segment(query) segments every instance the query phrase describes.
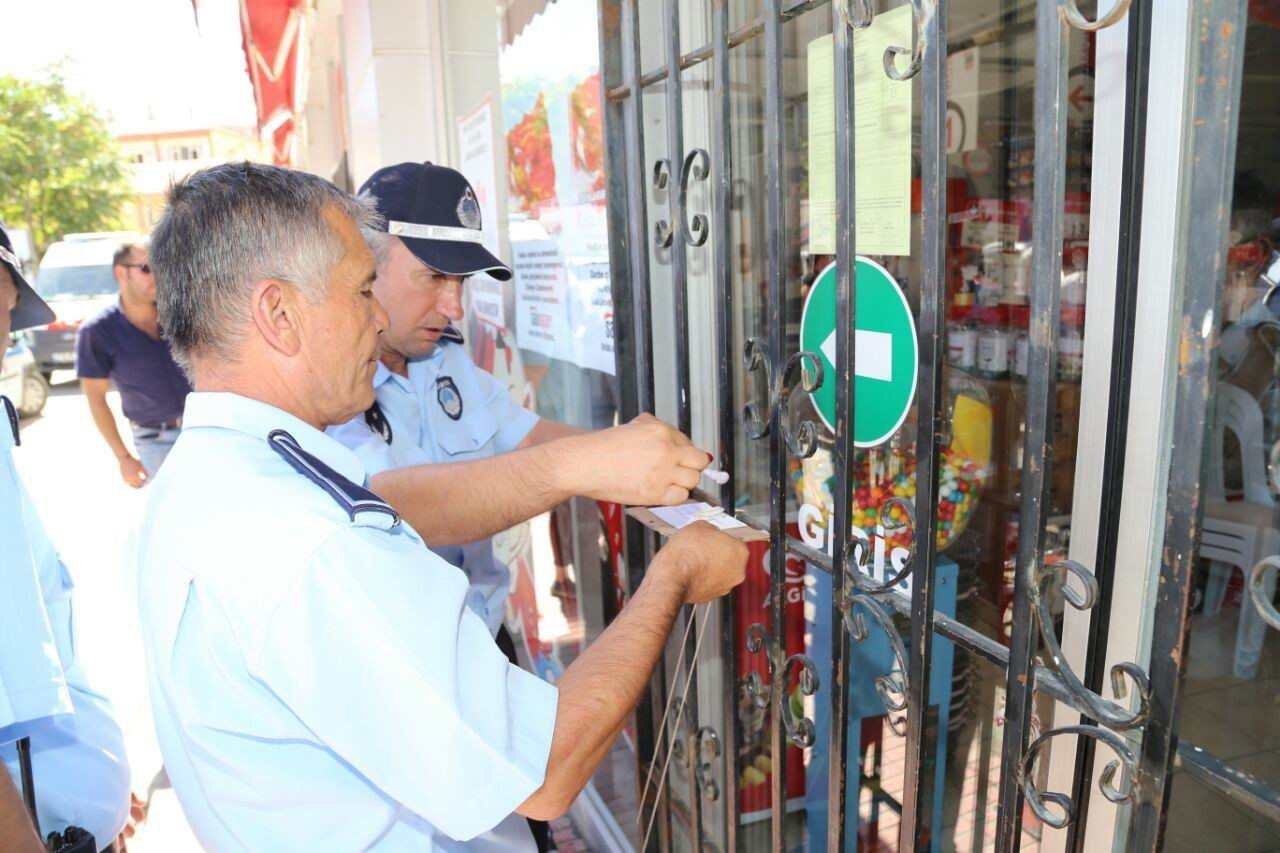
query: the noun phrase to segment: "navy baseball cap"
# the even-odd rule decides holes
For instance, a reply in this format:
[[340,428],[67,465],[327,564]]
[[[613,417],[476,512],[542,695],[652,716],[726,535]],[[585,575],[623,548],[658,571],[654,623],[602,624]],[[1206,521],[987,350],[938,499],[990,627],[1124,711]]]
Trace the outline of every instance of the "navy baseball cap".
[[359,195],[369,194],[374,198],[388,233],[401,239],[409,250],[427,266],[443,274],[465,276],[485,272],[503,282],[513,277],[510,268],[484,247],[480,206],[472,186],[459,171],[427,162],[423,163],[403,163],[377,170],[360,188]]
[[18,290],[18,302],[11,314],[11,331],[17,331],[29,328],[47,325],[55,320],[55,313],[30,285],[23,275],[20,262],[13,250],[11,239],[4,227],[0,225],[0,261],[9,271]]

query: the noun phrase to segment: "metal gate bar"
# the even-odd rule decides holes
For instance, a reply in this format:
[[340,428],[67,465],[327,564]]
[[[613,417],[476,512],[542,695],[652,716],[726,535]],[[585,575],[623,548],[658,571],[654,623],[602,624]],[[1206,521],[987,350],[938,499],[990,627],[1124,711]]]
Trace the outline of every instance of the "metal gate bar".
[[[837,5],[832,10],[835,103],[837,299],[836,312],[836,389],[835,438],[832,450],[835,481],[833,514],[826,534],[832,538],[833,554],[842,555],[836,565],[842,565],[849,548],[854,462],[853,422],[855,401],[852,388],[855,363],[852,333],[856,312],[854,297],[856,277],[856,142],[853,130],[855,114],[852,51],[852,29],[856,22],[846,19]],[[851,579],[844,570],[833,572],[831,609],[831,720],[828,752],[827,853],[842,853],[846,848],[847,733],[851,670],[851,637],[844,627],[846,602],[853,589]]]
[[917,23],[922,61],[922,275],[920,285],[920,362],[922,371],[917,410],[917,491],[913,534],[912,599],[909,654],[906,762],[899,840],[901,850],[927,849],[931,833],[939,829],[930,825],[934,767],[927,723],[933,638],[934,579],[937,563],[939,448],[941,436],[947,425],[942,381],[947,294],[946,263],[948,224],[946,193],[947,162],[944,141],[947,111],[947,10],[945,0],[929,0],[922,4],[923,16]]
[[768,359],[767,364],[770,503],[769,510],[771,603],[771,623],[764,651],[771,663],[769,709],[772,770],[770,778],[771,806],[771,841],[773,850],[785,850],[786,744],[782,721],[787,700],[785,659],[786,569],[785,529],[787,476],[786,449],[783,437],[785,406],[780,394],[785,378],[786,291],[783,246],[785,223],[782,182],[784,173],[782,59],[780,0],[765,0],[765,123],[764,152],[767,198],[765,215],[768,286]]
[[[1134,342],[1137,315],[1146,150],[1148,88],[1150,76],[1152,9],[1142,2],[1130,6],[1127,25],[1125,121],[1123,134],[1121,196],[1129,201],[1121,208],[1117,242],[1117,267],[1105,444],[1101,482],[1107,484],[1100,493],[1094,572],[1100,591],[1090,622],[1083,680],[1088,689],[1100,694],[1104,686],[1117,553],[1120,535],[1120,515],[1123,502]],[[1076,751],[1072,795],[1078,817],[1068,828],[1067,848],[1075,853],[1084,853],[1089,806],[1093,789],[1096,744],[1092,738],[1082,738]],[[1086,713],[1080,722],[1089,725],[1097,722]]]
[[[629,267],[626,276],[612,275],[614,291],[626,285],[621,301],[631,307],[633,340],[629,346],[634,354],[635,400],[622,399],[626,414],[632,417],[642,412],[652,413],[655,406],[649,257],[646,236],[648,219],[646,205],[647,170],[645,165],[643,135],[643,106],[638,80],[641,57],[638,0],[621,0],[620,17],[622,71],[638,96],[628,99],[624,113],[626,162],[626,223],[639,228],[640,240],[627,227],[617,228],[618,206],[610,205],[611,227],[628,235]],[[651,681],[647,699],[636,710],[638,769],[642,772],[653,763],[664,741],[664,732],[658,730],[660,709],[664,706],[666,697],[664,663],[660,658]],[[630,590],[634,593],[643,579],[652,550],[647,530],[629,517],[626,522],[625,546]],[[660,811],[657,819],[659,843],[665,850],[670,848],[670,817],[666,786],[658,785],[654,793],[654,808]],[[644,819],[646,802],[638,802],[638,814]]]
[[[731,49],[765,33],[767,13],[729,33],[725,40],[726,46]],[[804,0],[804,2],[791,3],[777,10],[774,16],[785,22],[828,4],[832,0]],[[713,58],[715,51],[714,41],[680,56],[677,63],[679,70],[686,70]],[[670,72],[669,67],[665,66],[640,74],[639,86],[643,88],[666,79]],[[606,100],[621,100],[629,97],[633,90],[630,84],[604,88]],[[710,0],[714,3],[721,0]]]
[[1033,273],[1030,306],[1026,432],[1010,659],[1006,685],[1005,727],[1003,735],[996,850],[1017,851],[1021,832],[1022,796],[1018,768],[1027,749],[1033,706],[1034,682],[1030,676],[1037,644],[1032,597],[1043,565],[1044,525],[1050,493],[1049,467],[1052,462],[1062,247],[1064,224],[1066,122],[1067,32],[1056,2],[1039,2],[1037,12],[1037,66],[1034,100],[1035,150],[1033,213]]
[[[851,598],[870,592],[893,612],[911,617],[912,646],[906,691],[909,757],[901,848],[921,848],[930,830],[920,816],[931,776],[926,773],[929,648],[932,631],[1007,671],[1008,703],[1002,761],[998,850],[1017,849],[1023,793],[1039,815],[1046,801],[1066,808],[1065,826],[1077,811],[1070,797],[1042,795],[1034,788],[1035,753],[1049,737],[1067,733],[1103,740],[1121,756],[1120,786],[1103,789],[1111,800],[1135,799],[1129,841],[1133,849],[1159,849],[1173,766],[1256,812],[1280,820],[1280,791],[1176,738],[1176,702],[1186,641],[1187,595],[1194,555],[1200,458],[1208,399],[1212,312],[1223,255],[1190,249],[1223,243],[1234,151],[1245,21],[1243,0],[1197,0],[1198,68],[1183,168],[1192,185],[1182,195],[1183,362],[1180,370],[1166,538],[1152,652],[1153,689],[1132,663],[1119,666],[1138,685],[1143,708],[1137,713],[1098,695],[1098,663],[1092,664],[1086,687],[1060,658],[1051,626],[1044,625],[1042,543],[1052,423],[1065,166],[1064,66],[1043,57],[1065,58],[1065,18],[1075,12],[1072,0],[1040,0],[1037,23],[1040,62],[1036,95],[1035,272],[1027,458],[1012,649],[931,608],[929,583],[935,561],[937,450],[943,417],[939,342],[945,261],[945,157],[940,150],[946,50],[945,13],[929,0],[916,0],[925,74],[922,154],[925,218],[921,312],[923,373],[918,461],[919,497],[913,594],[869,588],[848,541],[853,457],[854,181],[853,97],[845,0],[834,5],[837,132],[837,399],[834,558],[785,535],[788,452],[807,456],[816,442],[804,424],[793,434],[787,419],[788,372],[813,354],[787,355],[782,60],[782,23],[827,1],[767,2],[764,16],[729,34],[726,0],[713,0],[713,43],[681,57],[675,0],[667,0],[666,69],[641,76],[638,0],[601,0],[610,191],[611,257],[620,328],[634,329],[634,340],[618,342],[625,363],[624,412],[653,411],[654,396],[646,193],[650,179],[643,152],[641,87],[667,79],[669,178],[679,169],[681,182],[669,202],[678,331],[677,378],[685,430],[689,420],[687,245],[694,245],[683,188],[691,163],[683,155],[679,70],[713,59],[712,137],[716,152],[703,155],[712,183],[713,223],[704,222],[692,232],[716,235],[714,255],[719,457],[725,470],[735,470],[734,325],[730,232],[730,150],[729,49],[761,34],[765,38],[765,164],[769,343],[748,341],[749,371],[764,368],[768,405],[767,418],[753,404],[746,409],[749,435],[769,438],[770,498],[768,518],[743,510],[734,514],[770,534],[771,610],[765,650],[770,670],[771,842],[776,849],[785,845],[786,747],[797,735],[785,698],[794,659],[785,655],[785,560],[792,554],[835,576],[832,617],[846,627]],[[846,843],[848,629],[834,626],[828,850],[841,851]],[[736,849],[739,812],[736,788],[736,625],[733,605],[724,605],[720,617],[725,654],[723,767],[727,848]],[[1087,725],[1049,731],[1028,748],[1026,744],[1036,690],[1082,712]],[[1142,153],[1133,112],[1127,123],[1125,217],[1136,244]],[[701,838],[700,795],[709,798],[699,728],[692,743],[691,787],[695,838]],[[632,588],[642,576],[651,543],[629,525],[627,553]],[[1143,737],[1142,766],[1116,732],[1145,723],[1149,698],[1151,718]],[[641,711],[639,750],[644,761],[654,752],[654,723]],[[660,784],[655,807],[663,810],[660,849],[672,848],[665,786]],[[1133,63],[1146,68],[1130,47],[1130,109],[1141,109]],[[1092,774],[1079,768],[1073,792],[1083,806]],[[1093,578],[1081,566],[1054,567],[1088,585]],[[720,505],[734,511],[733,480],[719,492]],[[1037,627],[1049,652],[1045,665],[1036,664]],[[1122,365],[1112,379],[1112,395],[1129,381]],[[666,685],[659,673],[650,696],[661,701]]]
[[[1203,749],[1185,740],[1178,740],[1174,765],[1186,770],[1217,791],[1246,807],[1280,823],[1280,791],[1257,777],[1229,766]],[[1011,651],[998,641],[944,613],[935,610],[933,628],[936,633],[1000,669],[1008,669]],[[1091,711],[1062,676],[1051,667],[1035,664],[1033,677],[1034,687],[1039,692],[1084,713]],[[831,557],[789,537],[788,552],[829,573],[833,570]],[[902,592],[893,592],[882,599],[898,614],[908,617],[912,615],[913,601]],[[1093,710],[1102,709],[1110,716],[1119,717],[1128,713],[1125,707],[1103,698]],[[750,513],[739,512],[738,517],[762,530],[765,520]]]
[[1179,353],[1164,542],[1158,579],[1151,651],[1152,709],[1142,738],[1137,802],[1131,816],[1130,850],[1158,850],[1162,843],[1177,733],[1180,693],[1188,650],[1190,596],[1201,528],[1201,491],[1204,439],[1209,409],[1217,318],[1214,313],[1220,283],[1226,275],[1226,239],[1232,195],[1247,16],[1247,0],[1196,0],[1189,15],[1194,48],[1189,77],[1192,88],[1181,170],[1188,187],[1180,193],[1179,229],[1183,235],[1175,244],[1181,255],[1174,285],[1183,294],[1183,314],[1179,329]]
[[[719,504],[731,513],[736,504],[736,435],[738,416],[734,398],[734,366],[737,362],[734,333],[734,304],[732,279],[730,202],[732,190],[729,83],[728,0],[712,0],[713,81],[711,176],[712,182],[713,257],[717,364],[716,369],[718,432],[717,462],[720,469],[730,474],[730,479],[719,487]],[[719,603],[722,674],[721,700],[724,709],[719,742],[723,784],[719,786],[723,802],[725,851],[737,850],[738,810],[738,782],[737,759],[740,736],[737,709],[737,645],[738,629],[735,602],[726,598]]]
[[[687,235],[685,202],[691,164],[684,159],[683,86],[679,68],[680,44],[680,20],[678,0],[667,0],[663,3],[667,70],[665,89],[667,147],[665,163],[669,218],[666,234],[655,234],[661,248],[664,244],[670,251],[676,336],[674,340],[677,428],[686,435],[692,434],[690,378]],[[684,724],[666,736],[673,741],[687,737],[684,754],[688,783],[689,830],[694,849],[700,849],[702,841],[701,799],[698,788],[696,769],[698,763],[697,732],[699,724],[697,689],[683,692],[679,719]],[[691,673],[697,668],[696,644],[690,643],[684,647],[685,673]],[[696,610],[688,605],[685,609],[685,618],[693,637],[698,635]],[[664,161],[655,162],[655,178],[663,173]],[[678,679],[669,689],[678,689]]]

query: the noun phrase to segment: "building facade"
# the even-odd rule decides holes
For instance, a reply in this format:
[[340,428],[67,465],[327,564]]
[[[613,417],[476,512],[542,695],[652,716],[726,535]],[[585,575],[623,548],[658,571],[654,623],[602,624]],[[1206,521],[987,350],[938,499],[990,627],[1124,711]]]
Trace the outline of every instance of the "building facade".
[[138,127],[117,130],[114,137],[130,171],[132,195],[125,204],[121,216],[123,224],[129,230],[144,234],[150,233],[163,211],[167,189],[171,183],[197,170],[223,162],[243,160],[268,163],[270,157],[255,128],[214,127],[185,129],[166,127]]
[[[1280,843],[1280,617],[1275,607],[1280,481],[1280,152],[1275,143],[1280,6],[1272,0],[1104,1],[1092,20],[1070,0],[325,0],[243,4],[260,67],[297,86],[259,111],[276,156],[353,188],[385,164],[424,159],[460,167],[478,187],[488,241],[517,271],[512,285],[469,281],[468,339],[477,360],[540,414],[595,428],[650,410],[690,433],[732,478],[696,496],[759,532],[746,584],[728,600],[684,614],[648,698],[561,834],[588,849],[1274,850]],[[624,603],[658,541],[617,507],[579,502],[504,536],[502,549],[517,570],[508,621],[530,666],[552,681]]]

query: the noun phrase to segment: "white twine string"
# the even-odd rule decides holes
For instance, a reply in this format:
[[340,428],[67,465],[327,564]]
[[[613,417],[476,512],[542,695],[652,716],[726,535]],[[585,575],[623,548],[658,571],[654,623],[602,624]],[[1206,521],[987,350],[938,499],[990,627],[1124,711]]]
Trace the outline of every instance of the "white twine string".
[[[694,649],[694,659],[686,678],[681,695],[680,706],[675,722],[675,730],[679,731],[686,706],[686,700],[696,669],[699,655],[708,622],[710,603],[706,603],[703,608],[697,639]],[[657,779],[660,787],[665,781],[676,742],[676,738],[670,738],[662,769]],[[646,850],[658,810],[656,805],[651,811],[640,850]],[[645,787],[645,796],[648,794],[648,780]],[[697,617],[697,608],[695,607],[693,616]],[[652,774],[653,765],[651,762],[650,777]],[[670,696],[667,705],[669,711],[670,705]],[[640,802],[643,808],[644,797]],[[686,627],[686,639],[689,632]],[[664,725],[666,716],[664,711]],[[693,748],[697,749],[696,743]]]
[[[686,623],[686,627],[681,640],[677,662],[677,674],[685,659],[685,652],[695,619],[690,618]],[[673,690],[668,696],[658,730],[659,744],[666,733],[666,723],[676,694]],[[640,800],[641,806],[645,802],[658,760],[659,753],[654,755],[649,765]],[[637,826],[642,818],[639,811],[637,817]],[[678,676],[676,674],[673,678],[673,683]]]

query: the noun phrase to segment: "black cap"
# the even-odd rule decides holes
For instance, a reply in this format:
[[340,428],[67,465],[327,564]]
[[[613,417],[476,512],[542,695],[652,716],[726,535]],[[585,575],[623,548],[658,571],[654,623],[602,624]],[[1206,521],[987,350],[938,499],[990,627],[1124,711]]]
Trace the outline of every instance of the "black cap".
[[378,170],[360,187],[360,194],[368,193],[376,199],[377,210],[385,220],[388,233],[400,238],[413,254],[429,267],[444,274],[466,276],[484,271],[500,281],[510,280],[512,271],[484,247],[480,207],[472,186],[461,173],[453,169],[428,163],[402,163]]
[[18,302],[11,314],[11,331],[17,331],[29,328],[47,325],[55,320],[55,313],[30,285],[23,275],[20,262],[13,250],[10,238],[4,227],[0,225],[0,261],[10,272],[18,291]]

